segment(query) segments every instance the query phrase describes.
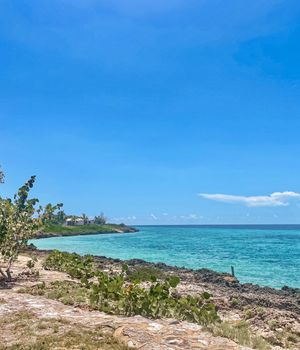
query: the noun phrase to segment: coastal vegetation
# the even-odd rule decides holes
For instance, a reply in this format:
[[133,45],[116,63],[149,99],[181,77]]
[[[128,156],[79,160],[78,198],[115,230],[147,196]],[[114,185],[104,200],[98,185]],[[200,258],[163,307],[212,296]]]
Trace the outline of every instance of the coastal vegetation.
[[151,282],[153,279],[153,277],[157,279],[165,279],[168,275],[161,270],[157,268],[148,266],[141,266],[132,270],[127,269],[127,279],[132,282],[138,281],[142,281],[142,282],[146,281]]
[[138,230],[130,227],[123,224],[113,224],[109,223],[104,225],[93,224],[77,226],[69,226],[61,225],[49,224],[41,228],[39,232],[35,236],[35,238],[41,238],[59,236],[78,235],[104,233],[113,233],[134,232]]
[[[281,321],[282,314],[276,322],[270,318],[270,314],[267,308],[250,306],[251,304],[245,305],[240,299],[237,306],[231,306],[229,299],[228,302],[229,310],[226,306],[226,314],[239,309],[241,317],[235,320],[229,319],[224,319],[224,310],[217,311],[223,304],[223,297],[215,299],[211,294],[202,293],[181,293],[182,284],[172,270],[161,270],[153,266],[133,265],[126,265],[118,261],[119,270],[116,265],[109,265],[111,269],[100,267],[97,259],[91,256],[82,257],[76,254],[64,253],[57,251],[49,253],[42,253],[45,257],[43,264],[45,270],[49,271],[67,273],[63,280],[56,280],[49,283],[41,282],[31,287],[24,288],[18,291],[36,296],[40,296],[59,301],[66,305],[79,307],[83,309],[104,311],[109,314],[131,316],[140,314],[149,319],[169,318],[187,321],[203,325],[205,329],[215,336],[220,336],[234,341],[239,344],[253,349],[266,350],[273,349],[273,346],[279,346],[278,349],[295,349],[299,341],[299,337],[286,325]],[[183,310],[178,307],[174,311],[172,302],[168,303],[169,298],[177,302],[181,300],[201,299],[201,305],[207,304],[217,304],[214,308],[216,317],[197,320],[194,316],[186,318],[186,312],[192,309],[189,303],[184,306]],[[154,298],[148,299],[152,288],[157,284],[162,287],[159,292],[155,294]],[[139,305],[146,309],[141,310],[137,307],[132,307],[133,300]],[[266,330],[264,338],[257,330],[261,331],[263,325]],[[161,298],[165,290],[169,292],[166,299]],[[156,312],[155,305],[161,307],[162,311]],[[166,290],[163,286],[167,280],[169,286]],[[144,307],[149,304],[150,299],[152,304],[151,308]],[[174,276],[173,286],[169,285]],[[124,307],[124,303],[128,303],[128,307]],[[261,296],[257,296],[259,303]],[[219,291],[224,289],[219,286]],[[135,300],[134,295],[139,296]],[[270,324],[266,324],[268,319]]]
[[107,223],[107,219],[102,212],[99,216],[95,216],[94,221],[95,224],[100,225],[105,225]]
[[[85,214],[79,219],[83,221],[83,225],[70,226],[63,225],[67,217],[62,208],[64,204],[60,203],[53,205],[49,203],[44,207],[38,206],[39,200],[36,198],[29,198],[30,191],[33,187],[36,180],[36,176],[31,176],[29,180],[22,186],[12,198],[0,198],[0,275],[9,283],[12,279],[12,264],[16,261],[21,250],[25,248],[29,239],[49,236],[66,235],[100,233],[127,232],[132,232],[136,230],[123,225],[106,224],[106,219],[103,213],[95,217],[94,224],[90,224]],[[0,170],[0,182],[2,183],[4,179],[4,173]],[[78,218],[72,215],[71,223],[75,223]]]
[[[69,283],[58,287],[71,288],[72,292],[79,289],[79,294],[82,298],[82,293],[85,289],[86,298],[88,305],[93,308],[108,313],[130,316],[139,315],[152,318],[175,318],[179,320],[185,320],[204,325],[215,323],[220,321],[215,306],[211,301],[211,295],[205,292],[198,296],[174,296],[172,293],[181,280],[176,276],[170,276],[161,281],[157,280],[156,276],[150,275],[148,288],[143,287],[136,276],[134,282],[127,281],[128,267],[124,264],[122,273],[116,274],[109,274],[95,268],[93,258],[88,256],[82,258],[76,254],[65,253],[57,251],[52,251],[44,262],[44,268],[68,273],[71,277],[80,280],[74,285]],[[39,293],[43,290],[44,286],[43,285],[36,287]]]
[[35,238],[40,238],[60,236],[79,235],[90,234],[113,233],[136,232],[136,229],[129,227],[124,224],[120,224],[108,223],[106,216],[102,213],[92,218],[84,213],[79,216],[77,215],[68,215],[62,210],[63,204],[61,203],[55,206],[48,204],[45,206],[44,223],[35,235]]
[[120,224],[108,223],[106,216],[102,213],[93,217],[93,218],[84,213],[79,216],[77,215],[68,215],[61,209],[64,204],[60,203],[55,206],[48,204],[45,208],[47,215],[44,224],[35,235],[35,238],[42,238],[60,236],[82,235],[89,234],[114,233],[136,232],[137,230],[124,224]]
[[[29,180],[22,186],[14,196],[13,199],[8,198],[4,199],[0,197],[0,258],[5,266],[4,268],[0,266],[0,275],[7,281],[12,281],[11,267],[16,260],[21,250],[26,246],[28,239],[32,238],[39,228],[47,223],[48,218],[50,214],[48,211],[47,207],[36,207],[39,201],[35,198],[29,199],[29,193],[35,182],[36,178],[35,176],[31,176]],[[54,206],[50,205],[53,212],[60,208],[60,205]]]
[[[125,264],[119,272],[113,270],[106,272],[99,268],[93,256],[86,256],[82,257],[74,253],[64,253],[57,250],[47,254],[42,267],[48,271],[57,271],[65,273],[73,279],[56,280],[49,283],[42,282],[19,290],[20,293],[26,293],[36,296],[40,296],[59,301],[68,306],[74,306],[89,310],[99,310],[108,314],[130,316],[141,315],[147,318],[153,319],[170,318],[199,324],[215,336],[219,336],[233,340],[237,343],[254,349],[265,350],[271,349],[272,344],[253,331],[248,320],[249,312],[245,313],[244,319],[232,322],[221,320],[214,302],[214,298],[210,293],[202,292],[197,295],[179,294],[177,288],[180,281],[176,275],[162,271],[154,267],[142,266],[133,269]],[[284,339],[287,348],[293,348],[293,343]]]

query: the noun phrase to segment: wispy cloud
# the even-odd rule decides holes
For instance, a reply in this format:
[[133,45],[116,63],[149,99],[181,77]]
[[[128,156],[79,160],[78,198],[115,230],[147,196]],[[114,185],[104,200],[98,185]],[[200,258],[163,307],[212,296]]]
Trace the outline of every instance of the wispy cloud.
[[112,221],[117,222],[119,222],[125,220],[135,220],[138,218],[134,215],[126,217],[114,217],[113,216]]
[[154,220],[158,220],[159,218],[157,216],[152,213],[151,212],[150,217]]
[[132,216],[128,216],[127,219],[130,220],[135,220],[138,218],[134,215]]
[[181,215],[180,217],[181,219],[194,220],[204,218],[201,216],[196,215],[198,214],[189,214],[187,215]]
[[300,199],[300,193],[288,191],[283,192],[275,192],[269,195],[265,196],[241,196],[237,195],[217,194],[210,194],[202,193],[198,196],[211,200],[229,203],[239,203],[249,207],[266,207],[285,206],[289,206],[291,199]]

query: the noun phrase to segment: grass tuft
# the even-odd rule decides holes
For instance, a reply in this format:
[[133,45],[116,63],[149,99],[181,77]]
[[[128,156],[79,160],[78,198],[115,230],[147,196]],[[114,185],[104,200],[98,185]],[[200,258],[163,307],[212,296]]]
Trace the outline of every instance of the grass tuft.
[[25,311],[7,315],[1,318],[0,323],[1,332],[0,337],[0,350],[52,350],[57,349],[102,350],[127,350],[127,347],[119,343],[116,339],[109,335],[100,328],[94,329],[89,329],[81,325],[75,325],[62,319],[39,319],[31,313]]
[[263,350],[269,350],[270,346],[263,338],[258,336],[254,336],[250,330],[248,324],[243,321],[238,322],[234,324],[225,321],[218,324],[216,324],[208,328],[215,336],[219,336],[227,338],[232,340],[236,342],[241,345],[250,347],[254,349]]

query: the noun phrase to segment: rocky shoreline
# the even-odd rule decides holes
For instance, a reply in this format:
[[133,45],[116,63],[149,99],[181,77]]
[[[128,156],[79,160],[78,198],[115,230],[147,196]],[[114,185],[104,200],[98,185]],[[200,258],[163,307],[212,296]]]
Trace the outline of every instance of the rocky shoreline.
[[134,267],[153,267],[168,273],[175,274],[180,277],[182,282],[198,285],[202,285],[209,288],[211,290],[215,290],[216,288],[232,298],[234,297],[234,294],[238,294],[241,299],[241,306],[254,304],[255,305],[266,307],[273,307],[284,310],[297,312],[300,316],[300,288],[292,288],[285,286],[281,289],[277,289],[269,287],[263,287],[250,283],[242,284],[234,277],[226,273],[221,273],[208,269],[203,268],[196,270],[189,269],[182,267],[178,267],[170,266],[164,263],[152,263],[139,259],[124,260],[108,258],[103,256],[94,256],[95,260],[101,268],[107,269],[113,265],[118,268],[125,263],[129,266]]
[[[127,264],[131,272],[145,268],[155,269],[166,276],[171,275],[179,276],[181,281],[176,290],[177,295],[197,294],[207,291],[213,295],[213,300],[222,319],[229,322],[244,321],[250,326],[251,330],[266,339],[273,345],[272,349],[286,349],[286,338],[294,339],[296,343],[296,349],[300,348],[300,289],[296,288],[291,288],[286,286],[281,289],[276,289],[268,287],[263,287],[248,283],[242,284],[234,277],[226,273],[220,273],[207,269],[192,270],[187,268],[170,266],[163,263],[151,263],[140,259],[124,260],[108,258],[103,256],[94,256],[95,261],[99,268],[106,271],[116,272],[121,271],[124,264]],[[43,257],[52,252],[48,250],[38,250],[31,246],[31,251],[34,251],[38,256]]]
[[[257,299],[257,305],[262,306],[274,307],[285,310],[296,311],[300,314],[300,288],[293,288],[285,286],[280,289],[276,289],[271,287],[263,287],[255,284],[247,283],[241,284],[238,279],[227,273],[222,273],[212,270],[204,268],[195,270],[183,267],[171,266],[161,262],[157,263],[153,263],[140,259],[123,260],[94,255],[95,261],[101,269],[106,269],[120,270],[125,263],[130,267],[134,268],[145,267],[152,267],[160,270],[166,273],[175,274],[179,276],[182,282],[201,285],[213,289],[217,288],[223,290],[232,297],[234,293],[238,293],[244,297],[245,304],[253,304],[253,299]],[[34,251],[41,255],[49,254],[52,250],[45,250],[37,249],[34,245],[30,245],[29,250]],[[252,298],[246,297],[244,296],[249,294],[253,295]]]

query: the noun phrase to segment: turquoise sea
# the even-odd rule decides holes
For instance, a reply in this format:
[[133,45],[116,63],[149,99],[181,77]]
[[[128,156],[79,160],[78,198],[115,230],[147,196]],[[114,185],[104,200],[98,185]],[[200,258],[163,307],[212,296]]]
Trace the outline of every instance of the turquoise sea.
[[230,267],[234,266],[236,275],[240,282],[246,282],[279,288],[285,285],[292,287],[300,288],[300,225],[294,225],[280,226],[263,225],[259,226],[142,226],[138,227],[140,231],[136,233],[120,234],[111,234],[65,237],[49,238],[30,241],[41,249],[55,249],[82,254],[90,254],[123,259],[139,258],[151,262],[163,262],[167,264],[196,269],[204,267],[222,272],[230,272]]

